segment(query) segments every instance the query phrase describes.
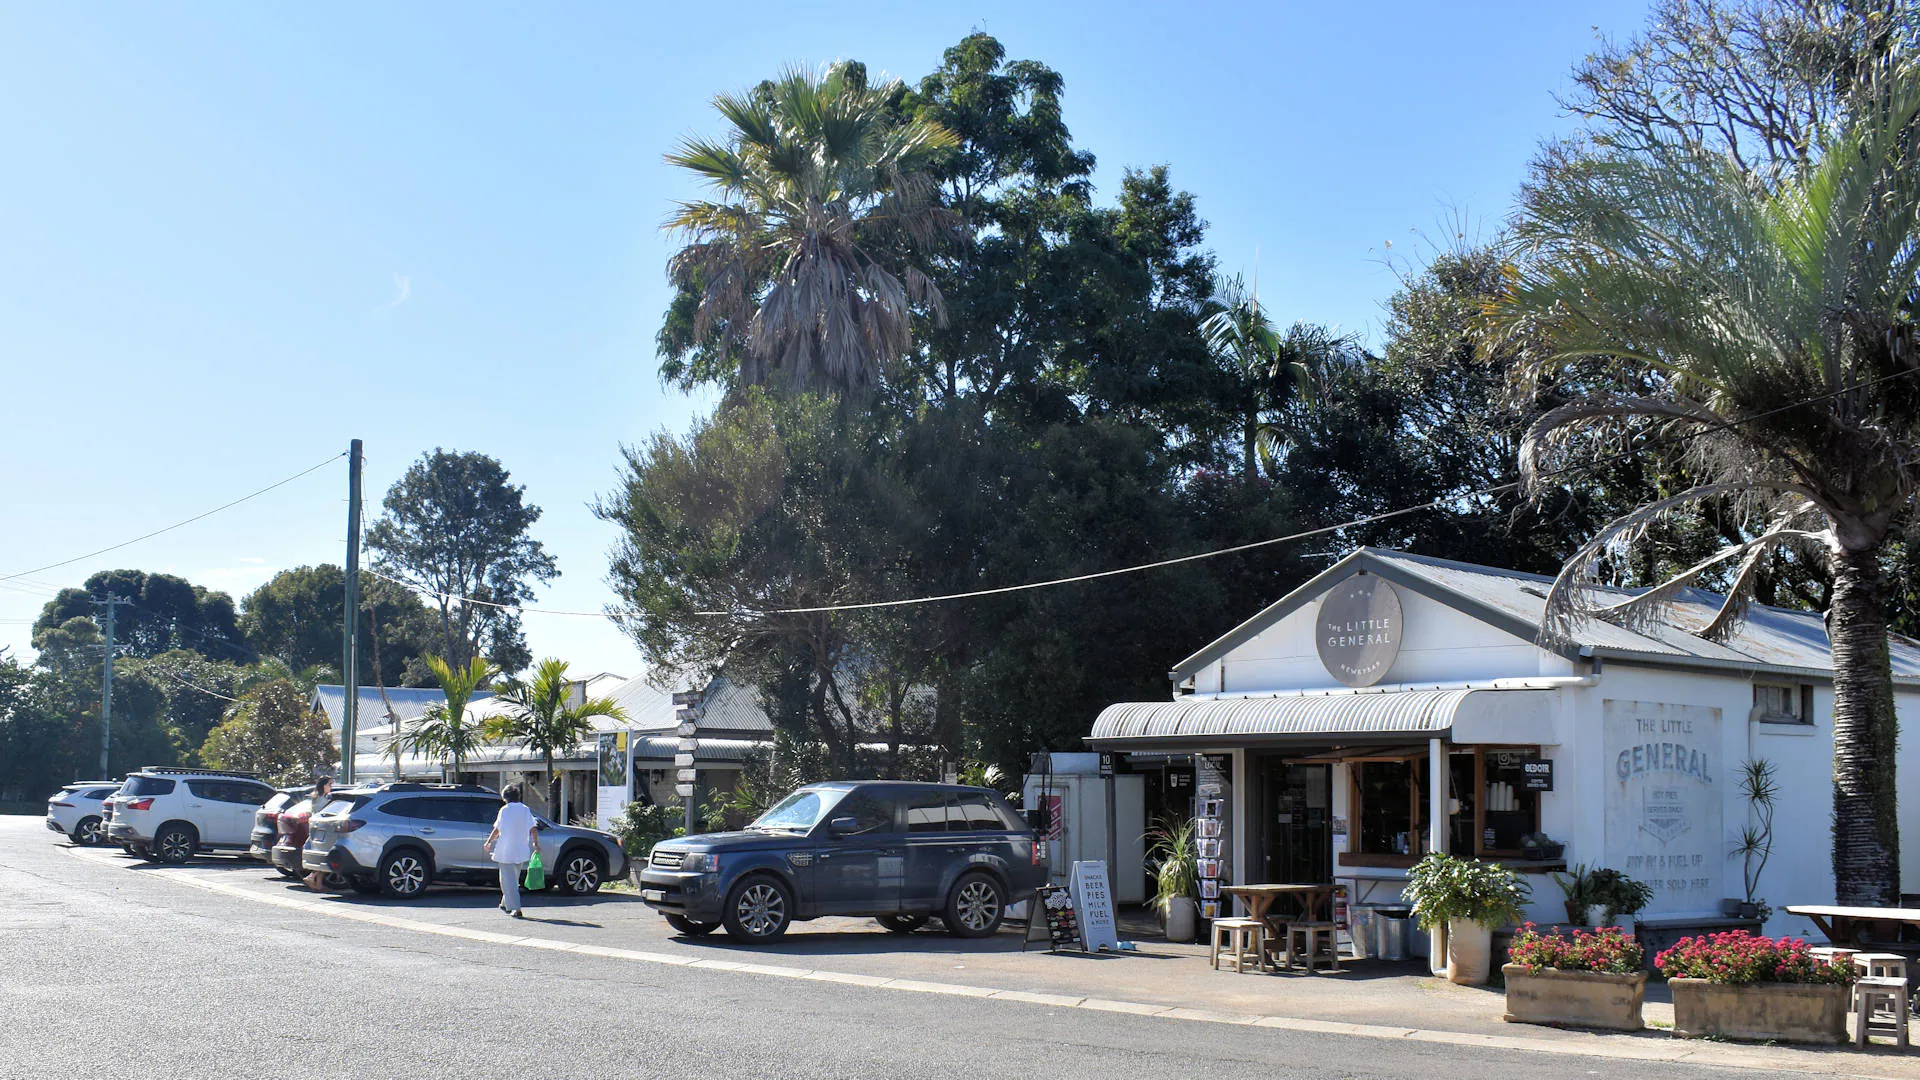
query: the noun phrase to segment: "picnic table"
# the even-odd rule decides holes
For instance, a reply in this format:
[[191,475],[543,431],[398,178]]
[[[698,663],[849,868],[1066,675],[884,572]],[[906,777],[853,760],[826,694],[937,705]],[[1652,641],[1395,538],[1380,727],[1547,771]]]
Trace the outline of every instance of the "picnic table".
[[1904,941],[1920,941],[1920,909],[1830,905],[1788,905],[1784,909],[1787,913],[1805,917],[1814,922],[1831,943],[1841,945],[1889,944]]

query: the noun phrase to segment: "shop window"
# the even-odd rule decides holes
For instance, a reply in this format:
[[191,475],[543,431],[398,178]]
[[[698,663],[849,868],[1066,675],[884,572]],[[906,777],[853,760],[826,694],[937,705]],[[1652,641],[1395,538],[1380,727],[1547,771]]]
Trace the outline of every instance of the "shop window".
[[1813,724],[1813,687],[1808,684],[1778,684],[1756,683],[1753,688],[1753,718],[1761,723],[1784,724]]
[[[1445,778],[1450,813],[1446,835],[1449,852],[1458,856],[1521,858],[1524,837],[1539,830],[1540,792],[1526,790],[1526,762],[1540,760],[1537,748],[1474,748],[1457,748],[1449,754]],[[1350,852],[1358,855],[1418,858],[1427,848],[1427,759],[1420,758],[1351,760],[1353,815],[1357,823]]]
[[1478,753],[1482,780],[1477,786],[1481,801],[1478,825],[1480,836],[1479,853],[1511,855],[1520,855],[1523,837],[1538,830],[1540,792],[1528,790],[1525,763],[1539,760],[1538,752],[1531,751],[1485,750]]
[[1413,761],[1364,761],[1353,764],[1359,805],[1356,851],[1374,854],[1409,854],[1417,848],[1418,840],[1413,828],[1415,779]]

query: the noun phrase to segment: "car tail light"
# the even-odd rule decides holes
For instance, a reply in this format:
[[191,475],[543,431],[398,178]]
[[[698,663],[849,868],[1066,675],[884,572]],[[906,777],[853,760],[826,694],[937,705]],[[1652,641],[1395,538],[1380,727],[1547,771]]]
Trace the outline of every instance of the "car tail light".
[[350,833],[364,826],[366,822],[356,819],[349,819],[336,824],[333,831],[338,834],[345,834]]
[[131,810],[146,811],[150,809],[153,802],[153,797],[149,797],[130,800],[124,805],[125,809]]
[[50,802],[48,806],[58,808],[72,808],[74,804],[63,802]]

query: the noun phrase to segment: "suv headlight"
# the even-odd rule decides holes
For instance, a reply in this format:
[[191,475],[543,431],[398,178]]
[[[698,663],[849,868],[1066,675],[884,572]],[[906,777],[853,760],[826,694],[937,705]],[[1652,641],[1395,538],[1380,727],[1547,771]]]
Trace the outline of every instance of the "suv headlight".
[[685,854],[680,868],[682,872],[693,873],[713,873],[718,872],[718,853],[710,851],[690,852]]

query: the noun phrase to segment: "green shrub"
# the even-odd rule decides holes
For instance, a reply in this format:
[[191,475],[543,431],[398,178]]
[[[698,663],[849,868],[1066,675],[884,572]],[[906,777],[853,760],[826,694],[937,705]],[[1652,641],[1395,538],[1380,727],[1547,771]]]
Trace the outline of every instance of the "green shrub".
[[1531,890],[1512,869],[1495,863],[1459,858],[1437,852],[1426,855],[1410,872],[1405,898],[1410,901],[1421,928],[1429,928],[1452,919],[1466,919],[1490,928],[1517,923]]

